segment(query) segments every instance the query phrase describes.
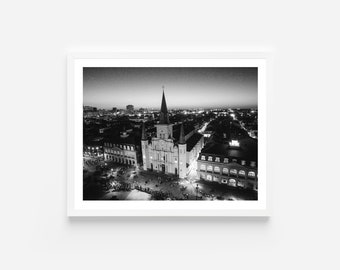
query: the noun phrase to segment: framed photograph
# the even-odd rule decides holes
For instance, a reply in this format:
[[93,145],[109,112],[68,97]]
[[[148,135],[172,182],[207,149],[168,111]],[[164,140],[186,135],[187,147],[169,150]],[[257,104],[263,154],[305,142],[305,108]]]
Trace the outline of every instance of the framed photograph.
[[68,161],[68,216],[268,216],[266,168],[266,96],[268,56],[262,53],[239,53],[233,52],[207,53],[73,53],[68,56]]

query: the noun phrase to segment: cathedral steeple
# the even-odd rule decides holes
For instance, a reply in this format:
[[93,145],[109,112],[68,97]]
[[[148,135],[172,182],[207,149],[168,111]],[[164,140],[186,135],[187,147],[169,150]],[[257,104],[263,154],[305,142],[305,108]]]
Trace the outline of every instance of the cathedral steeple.
[[169,119],[167,107],[166,102],[164,91],[164,86],[162,87],[163,91],[162,102],[161,106],[160,117],[160,124],[169,124]]
[[180,133],[179,144],[185,144],[186,142],[185,141],[185,137],[183,123],[181,124]]

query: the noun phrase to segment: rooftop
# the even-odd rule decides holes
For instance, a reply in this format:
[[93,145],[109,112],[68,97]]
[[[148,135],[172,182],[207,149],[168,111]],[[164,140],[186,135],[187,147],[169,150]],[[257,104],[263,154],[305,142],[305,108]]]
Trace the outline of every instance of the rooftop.
[[258,140],[248,137],[250,138],[244,138],[239,140],[240,146],[238,147],[233,147],[229,146],[230,145],[226,143],[222,143],[212,142],[208,143],[201,151],[202,154],[210,154],[225,157],[242,159],[252,161],[257,161],[258,150],[257,141]]

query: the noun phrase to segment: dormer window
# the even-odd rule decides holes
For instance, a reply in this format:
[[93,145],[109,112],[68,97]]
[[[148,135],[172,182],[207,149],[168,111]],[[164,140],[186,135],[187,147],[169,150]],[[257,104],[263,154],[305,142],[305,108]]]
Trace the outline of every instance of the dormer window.
[[216,157],[215,160],[215,162],[220,162],[220,157]]
[[212,161],[212,156],[209,156],[208,159],[208,161]]
[[201,158],[201,160],[206,160],[204,155],[202,155]]
[[228,158],[224,158],[224,163],[229,163],[229,159]]

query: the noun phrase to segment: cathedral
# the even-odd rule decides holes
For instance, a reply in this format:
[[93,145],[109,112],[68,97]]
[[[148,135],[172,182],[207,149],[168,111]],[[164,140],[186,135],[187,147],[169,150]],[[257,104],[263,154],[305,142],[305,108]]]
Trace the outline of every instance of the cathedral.
[[187,173],[187,147],[183,124],[181,124],[179,140],[175,140],[173,133],[173,125],[169,121],[169,117],[163,88],[163,93],[160,114],[160,120],[158,124],[156,124],[156,137],[152,137],[150,142],[146,136],[145,127],[144,122],[142,128],[142,134],[141,143],[142,149],[143,169],[168,174],[172,174],[177,176],[180,178],[185,178]]

